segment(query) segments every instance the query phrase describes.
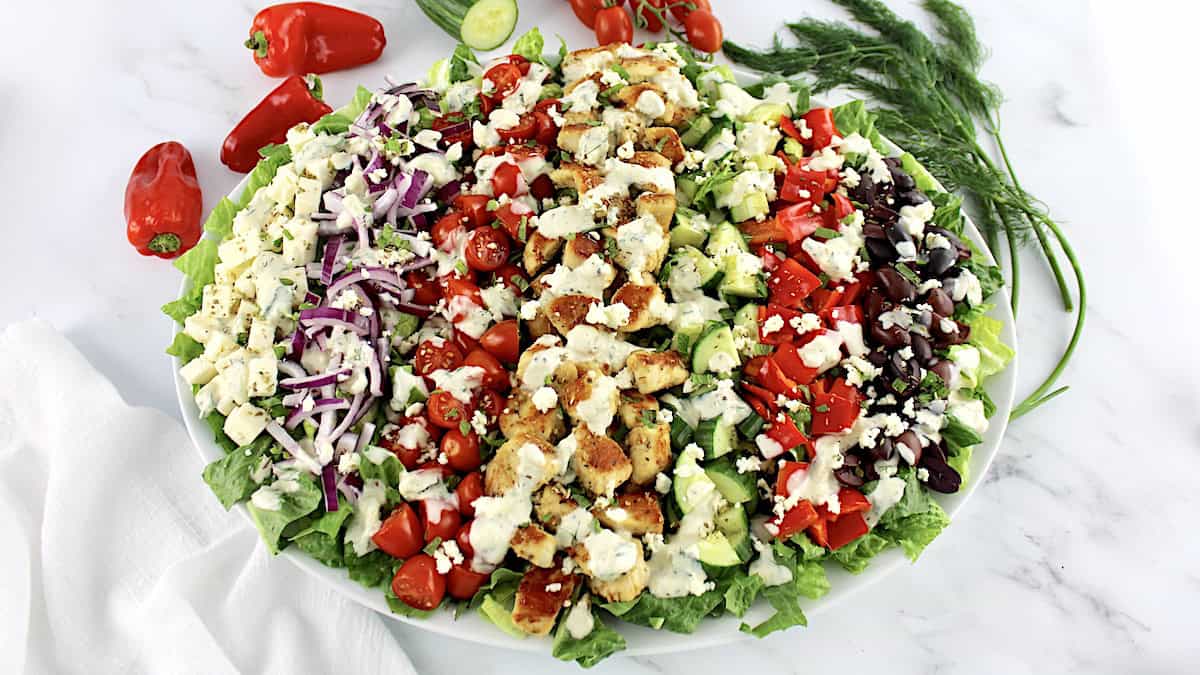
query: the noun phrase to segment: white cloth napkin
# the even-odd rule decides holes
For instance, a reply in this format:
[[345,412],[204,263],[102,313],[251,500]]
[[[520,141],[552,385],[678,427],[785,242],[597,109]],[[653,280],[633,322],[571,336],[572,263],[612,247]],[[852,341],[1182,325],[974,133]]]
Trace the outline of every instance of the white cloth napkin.
[[224,512],[200,479],[201,463],[181,425],[158,411],[127,406],[113,386],[63,337],[44,321],[11,325],[0,338],[0,673],[333,673],[415,673],[410,661],[377,615],[329,591],[286,561],[270,559],[252,527],[238,514]]

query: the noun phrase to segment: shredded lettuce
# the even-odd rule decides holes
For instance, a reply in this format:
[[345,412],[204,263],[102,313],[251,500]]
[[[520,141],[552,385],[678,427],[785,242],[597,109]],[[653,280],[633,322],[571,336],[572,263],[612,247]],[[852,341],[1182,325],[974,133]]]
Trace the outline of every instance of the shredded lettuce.
[[1001,372],[1011,360],[1015,353],[1011,347],[1003,343],[1000,338],[1000,332],[1003,327],[1002,322],[987,315],[982,315],[975,318],[970,325],[970,335],[969,342],[980,351],[980,365],[978,373],[978,377],[981,382],[985,379]]
[[597,664],[609,656],[626,648],[626,642],[621,635],[603,622],[593,609],[594,626],[591,632],[581,640],[572,637],[566,627],[566,616],[569,610],[564,610],[553,638],[552,655],[560,660],[577,662],[582,667],[589,668]]
[[724,593],[725,610],[739,618],[743,616],[754,603],[758,595],[766,586],[761,577],[749,574],[746,570],[739,569],[737,575],[733,577]]
[[380,550],[373,551],[363,556],[358,556],[351,547],[344,547],[343,556],[343,564],[347,569],[349,577],[353,580],[367,588],[375,588],[391,580],[401,561],[394,558]]

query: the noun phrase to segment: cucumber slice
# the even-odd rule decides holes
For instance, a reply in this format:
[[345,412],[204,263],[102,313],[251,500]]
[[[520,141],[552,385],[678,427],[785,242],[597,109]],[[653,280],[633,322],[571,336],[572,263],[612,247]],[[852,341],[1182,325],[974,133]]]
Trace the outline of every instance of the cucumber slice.
[[670,430],[670,436],[672,449],[677,453],[682,451],[688,444],[692,442],[694,435],[694,429],[681,417],[677,416],[672,419]]
[[747,303],[738,309],[733,318],[735,342],[739,347],[739,353],[746,361],[756,355],[758,345],[759,327],[758,318],[760,306],[753,303]]
[[706,465],[705,472],[716,485],[718,490],[726,500],[734,504],[743,504],[753,501],[757,495],[755,481],[755,473],[739,473],[732,459],[726,457]]
[[727,567],[741,564],[741,560],[736,550],[725,534],[719,531],[715,531],[706,538],[698,542],[699,559],[704,564],[715,567]]
[[704,329],[703,324],[690,324],[678,328],[675,333],[671,347],[686,359],[689,359],[695,348]]
[[[694,454],[685,451],[679,453],[675,466],[672,487],[675,500],[679,507],[681,514],[687,514],[694,508],[696,499],[716,489],[711,480],[698,464]],[[703,486],[698,483],[709,483],[707,489]]]
[[[698,249],[693,246],[685,246],[678,249],[673,253],[671,262],[673,275],[677,271],[682,275],[681,279],[690,279],[692,270],[699,279],[698,287],[706,289],[713,287],[720,270],[717,264]],[[678,287],[672,284],[672,288]]]
[[687,176],[680,176],[676,178],[676,197],[678,205],[686,207],[691,204],[698,187],[694,178]]
[[736,431],[733,425],[719,417],[714,419],[702,421],[695,430],[694,441],[705,450],[705,459],[714,459],[727,454],[735,448],[737,439]]
[[[711,322],[704,332],[696,342],[692,355],[692,370],[697,373],[714,372],[733,372],[740,364],[740,359],[734,342],[732,329],[726,324],[719,322]],[[727,364],[728,368],[720,367]]]
[[713,121],[706,115],[701,115],[696,117],[686,131],[681,135],[680,140],[685,146],[692,147],[698,146],[709,132],[713,129]]
[[763,102],[753,107],[742,119],[746,122],[754,122],[768,124],[773,126],[777,126],[781,117],[790,115],[790,111],[787,105],[778,103],[768,102]]
[[512,611],[504,606],[491,595],[486,595],[479,609],[481,615],[501,630],[511,636],[518,638],[526,638],[526,633],[516,626],[512,619]]
[[743,222],[757,219],[760,216],[766,216],[769,212],[769,203],[765,194],[756,192],[747,195],[741,202],[730,207],[729,211],[731,220],[735,222]]
[[765,421],[756,413],[752,413],[736,426],[741,436],[749,440],[754,439],[762,430],[765,425]]
[[704,251],[718,262],[723,261],[726,257],[740,253],[749,251],[748,245],[737,227],[730,223],[722,223],[713,228]]
[[474,49],[486,51],[499,47],[513,34],[518,18],[518,8],[516,0],[480,0],[476,4],[472,5],[464,17],[461,29],[461,37],[464,43]]
[[720,511],[715,518],[714,522],[719,531],[723,533],[737,554],[741,562],[745,562],[749,560],[752,554],[753,550],[749,529],[749,522],[744,506],[731,506]]
[[798,141],[789,137],[784,139],[783,150],[785,154],[793,163],[800,161],[804,156],[804,152],[803,145]]

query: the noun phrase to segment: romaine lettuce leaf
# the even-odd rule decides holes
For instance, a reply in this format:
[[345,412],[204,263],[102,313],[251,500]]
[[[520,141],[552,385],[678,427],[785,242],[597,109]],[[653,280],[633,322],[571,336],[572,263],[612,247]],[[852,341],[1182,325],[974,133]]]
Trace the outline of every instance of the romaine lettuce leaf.
[[236,205],[239,210],[246,207],[250,202],[257,191],[270,183],[281,166],[291,161],[291,150],[286,144],[267,145],[260,149],[259,153],[262,158],[248,176],[248,181]]
[[174,338],[171,345],[166,349],[166,354],[178,357],[185,364],[193,360],[202,354],[204,350],[203,345],[184,333],[177,333]]
[[581,640],[572,637],[566,627],[565,617],[568,610],[564,610],[553,637],[552,655],[560,660],[577,662],[583,668],[590,668],[609,656],[626,648],[626,642],[620,634],[605,624],[593,609],[594,626],[591,632]]
[[645,591],[637,600],[624,603],[604,603],[601,607],[628,622],[656,629],[665,629],[679,633],[693,633],[702,619],[720,605],[724,597],[723,592],[715,588],[697,596],[690,595],[677,598],[658,598]]
[[368,588],[375,588],[391,580],[396,570],[401,562],[380,550],[372,551],[363,556],[357,556],[352,547],[344,545],[343,562],[351,579]]
[[1013,349],[1001,341],[1000,332],[1003,326],[1002,322],[989,316],[983,315],[975,318],[970,325],[970,335],[969,342],[980,351],[980,365],[977,378],[981,381],[1004,370],[1015,354]]
[[831,558],[848,571],[855,574],[860,573],[867,568],[871,559],[883,550],[890,546],[890,542],[875,532],[868,532],[867,534],[831,553]]
[[854,133],[857,133],[869,140],[874,147],[881,152],[886,152],[882,138],[875,126],[875,117],[873,113],[869,112],[862,100],[855,100],[833,108],[833,114],[835,125],[840,135],[844,137]]
[[356,90],[355,95],[348,104],[324,116],[312,125],[312,132],[320,134],[335,135],[345,133],[353,122],[362,114],[372,97],[372,91],[360,85]]
[[273,441],[269,435],[263,434],[250,445],[242,448],[238,448],[206,466],[203,472],[203,478],[223,506],[228,510],[235,504],[248,498],[260,486],[251,477],[251,473],[258,467]]
[[341,529],[345,521],[352,513],[354,507],[339,496],[337,511],[323,513],[290,538],[293,543],[320,562],[331,567],[344,567],[343,541],[341,535]]
[[543,62],[544,39],[537,27],[535,26],[515,41],[512,51],[512,53],[522,56],[529,61],[534,62]]
[[302,474],[296,479],[300,488],[293,492],[281,494],[280,508],[276,510],[266,510],[258,508],[252,504],[248,505],[253,520],[270,552],[276,555],[283,547],[281,543],[286,528],[316,510],[321,500],[321,491],[313,477],[307,474]]
[[724,604],[726,611],[739,618],[743,616],[754,603],[759,593],[766,587],[761,577],[749,574],[745,570],[739,569],[739,574],[732,578],[724,592]]
[[777,631],[797,625],[807,625],[807,620],[800,606],[800,598],[817,599],[826,594],[831,587],[822,564],[814,561],[804,561],[798,551],[781,542],[774,542],[773,547],[773,554],[777,563],[788,568],[792,574],[792,580],[785,584],[767,587],[762,590],[762,595],[775,610],[775,614],[763,622],[755,626],[741,624],[741,630],[760,638]]

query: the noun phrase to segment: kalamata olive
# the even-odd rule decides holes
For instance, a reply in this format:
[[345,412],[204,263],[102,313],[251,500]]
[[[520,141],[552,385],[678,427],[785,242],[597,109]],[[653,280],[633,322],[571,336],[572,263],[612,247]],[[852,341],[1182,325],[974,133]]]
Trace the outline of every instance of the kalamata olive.
[[880,438],[872,450],[872,454],[874,458],[880,461],[887,461],[895,454],[895,446],[893,441],[888,438]]
[[[901,444],[907,447],[913,458],[910,464],[915,466],[921,461],[923,450],[919,439],[915,432],[910,429],[901,434],[896,440],[896,444]],[[903,458],[907,453],[901,452]]]
[[889,168],[889,172],[894,174],[896,171],[901,170],[902,163],[900,157],[885,157],[883,160],[884,164]]
[[894,324],[885,330],[879,320],[871,324],[870,334],[872,339],[877,343],[887,347],[899,348],[898,347],[908,346],[910,338],[908,332],[899,326]]
[[923,269],[926,276],[930,278],[939,278],[954,266],[958,259],[955,249],[939,248],[929,250],[927,262]]
[[902,169],[894,167],[891,171],[892,178],[898,192],[903,193],[915,189],[915,181],[912,176]]
[[957,492],[961,486],[961,477],[956,470],[948,465],[946,453],[941,444],[931,445],[923,455],[920,462],[920,467],[927,470],[929,475],[925,481],[926,486],[935,491],[946,494]]
[[884,367],[888,360],[887,354],[883,351],[879,350],[875,350],[867,354],[867,359],[871,364],[877,368],[880,368]]
[[857,455],[850,453],[848,453],[843,456],[843,466],[848,467],[854,468],[859,466],[861,461]]
[[945,383],[949,384],[954,378],[957,370],[956,366],[949,360],[937,360],[929,366],[930,370],[937,374],[940,379]]
[[915,206],[923,203],[929,201],[929,198],[921,192],[917,190],[910,189],[898,193],[897,198],[902,204]]
[[913,241],[911,236],[904,227],[897,222],[887,226],[884,229],[889,241],[895,246],[898,247],[906,243],[911,244]]
[[864,176],[856,186],[849,191],[849,195],[852,200],[861,204],[873,204],[877,195],[877,187],[875,183],[868,178]]
[[890,262],[894,260],[898,257],[894,248],[887,239],[880,239],[870,238],[865,240],[865,246],[870,257],[871,261],[881,264]]
[[928,340],[921,336],[913,334],[910,338],[910,345],[913,350],[914,356],[921,365],[928,367],[934,358],[932,348]]
[[954,304],[949,294],[940,288],[935,288],[928,293],[925,302],[930,305],[934,312],[943,316],[948,316],[953,314],[954,310]]
[[863,229],[863,236],[867,239],[886,239],[886,234],[882,226],[877,223],[865,223]]
[[886,300],[882,292],[874,288],[870,288],[864,296],[864,308],[868,319],[873,321],[886,310]]
[[916,299],[916,287],[893,267],[884,267],[876,271],[876,276],[883,290],[892,302],[903,303],[910,303]]
[[851,487],[861,487],[865,481],[855,473],[854,469],[843,467],[835,472],[835,476],[841,484]]
[[931,334],[936,345],[941,346],[959,344],[966,342],[970,334],[970,328],[965,324],[950,318],[943,317],[935,313],[933,322],[930,328]]
[[868,482],[880,479],[878,473],[875,469],[874,464],[870,462],[866,462],[860,466],[859,471],[861,472],[863,480]]

